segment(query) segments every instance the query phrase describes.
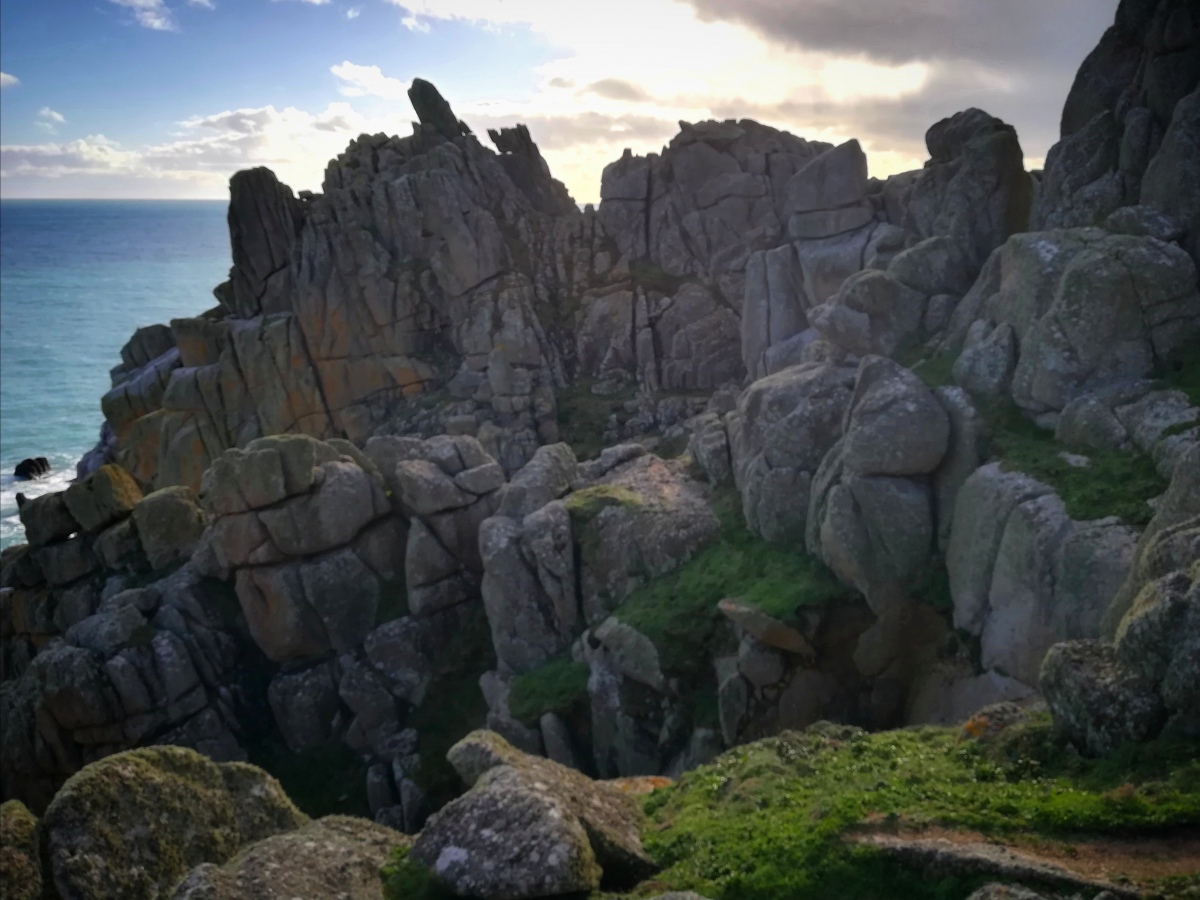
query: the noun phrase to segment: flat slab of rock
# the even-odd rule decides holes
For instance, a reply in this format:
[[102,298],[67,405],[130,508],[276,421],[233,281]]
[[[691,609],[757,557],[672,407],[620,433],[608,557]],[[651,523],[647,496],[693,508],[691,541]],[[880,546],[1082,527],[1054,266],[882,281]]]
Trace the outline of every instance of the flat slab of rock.
[[802,634],[795,629],[757,609],[727,597],[718,604],[719,611],[738,627],[770,647],[813,659],[815,653],[812,647]]
[[876,848],[906,864],[921,868],[932,874],[994,877],[1063,890],[1109,891],[1121,898],[1135,898],[1141,896],[1139,891],[1101,880],[1085,877],[1056,864],[1002,846],[981,841],[958,843],[945,838],[907,838],[899,836],[875,834],[857,838],[858,842]]

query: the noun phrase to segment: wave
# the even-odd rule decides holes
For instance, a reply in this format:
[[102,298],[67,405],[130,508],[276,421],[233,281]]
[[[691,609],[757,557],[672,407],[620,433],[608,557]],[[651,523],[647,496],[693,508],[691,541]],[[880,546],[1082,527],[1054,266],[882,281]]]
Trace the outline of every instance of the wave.
[[23,493],[30,499],[49,493],[63,490],[74,480],[76,464],[80,458],[60,456],[49,458],[53,467],[51,474],[43,478],[34,480],[17,480],[10,471],[0,476],[0,549],[24,541],[24,528],[19,518],[16,497],[17,493]]

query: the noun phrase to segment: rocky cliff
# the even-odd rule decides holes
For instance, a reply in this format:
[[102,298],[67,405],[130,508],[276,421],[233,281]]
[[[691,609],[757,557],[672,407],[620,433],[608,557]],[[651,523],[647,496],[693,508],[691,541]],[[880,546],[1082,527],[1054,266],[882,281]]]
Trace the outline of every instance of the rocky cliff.
[[[1161,735],[1200,737],[1200,684],[1191,637],[1200,631],[1200,283],[1196,270],[1200,12],[1183,0],[1124,0],[1112,28],[1080,70],[1044,172],[1027,172],[1014,128],[975,108],[932,125],[924,169],[874,180],[857,141],[829,147],[750,121],[687,123],[661,154],[622,157],[604,170],[599,208],[577,209],[522,125],[492,133],[488,150],[428,82],[413,82],[414,134],[362,136],[327,168],[322,194],[296,196],[264,168],[233,176],[229,214],[233,267],[210,312],[137,331],[103,400],[103,437],[69,490],[27,502],[20,511],[29,544],[4,551],[0,600],[2,792],[41,812],[72,772],[121,750],[153,744],[184,744],[222,762],[250,758],[316,773],[327,758],[378,822],[413,833],[459,791],[441,758],[455,739],[484,724],[523,750],[600,777],[681,773],[740,743],[826,719],[872,728],[962,721],[990,702],[1049,703],[1063,738],[1090,755]],[[570,865],[595,875],[595,847]]]

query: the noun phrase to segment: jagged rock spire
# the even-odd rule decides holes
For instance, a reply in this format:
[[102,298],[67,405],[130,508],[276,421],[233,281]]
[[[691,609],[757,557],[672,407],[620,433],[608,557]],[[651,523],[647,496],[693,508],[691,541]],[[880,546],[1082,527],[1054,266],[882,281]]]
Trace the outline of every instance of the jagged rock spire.
[[420,122],[433,128],[444,137],[451,140],[464,134],[470,133],[466,125],[457,119],[448,103],[433,84],[417,77],[408,91],[408,95]]

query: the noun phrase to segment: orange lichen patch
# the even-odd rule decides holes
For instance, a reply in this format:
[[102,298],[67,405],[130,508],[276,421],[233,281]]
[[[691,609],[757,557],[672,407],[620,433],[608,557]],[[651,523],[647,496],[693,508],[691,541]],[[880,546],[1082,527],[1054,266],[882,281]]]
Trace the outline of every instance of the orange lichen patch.
[[1002,839],[972,831],[946,828],[935,826],[915,828],[902,820],[889,826],[878,819],[851,836],[851,840],[870,834],[886,833],[900,840],[940,839],[956,844],[988,844],[1011,851],[1023,857],[1059,866],[1081,877],[1113,882],[1146,885],[1170,877],[1200,875],[1200,827],[1151,837],[1135,836],[1127,837],[1081,838],[1070,840],[1051,839],[1035,835],[1016,835]]
[[648,794],[660,788],[669,786],[673,783],[672,779],[662,776],[643,776],[607,780],[602,782],[625,794],[634,795],[643,795]]

